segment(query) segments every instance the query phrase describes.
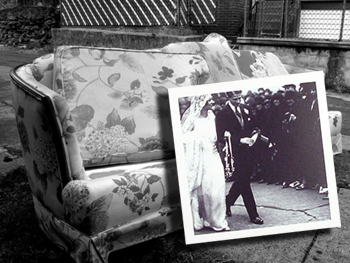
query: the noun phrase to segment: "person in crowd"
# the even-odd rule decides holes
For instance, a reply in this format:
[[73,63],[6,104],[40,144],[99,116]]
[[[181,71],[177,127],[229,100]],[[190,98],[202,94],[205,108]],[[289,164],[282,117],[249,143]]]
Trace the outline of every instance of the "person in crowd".
[[271,125],[270,140],[273,144],[274,148],[272,159],[273,164],[272,165],[272,169],[270,172],[268,180],[271,183],[275,183],[277,186],[283,183],[281,176],[284,172],[283,168],[284,160],[282,154],[288,149],[284,149],[286,146],[284,142],[283,134],[282,123],[284,119],[286,111],[287,111],[285,102],[284,93],[279,91],[274,93],[272,99],[273,104],[271,112],[272,110],[271,117],[272,115]]
[[284,145],[281,150],[281,156],[283,164],[283,172],[281,175],[283,183],[282,184],[282,188],[295,187],[301,184],[297,181],[299,169],[297,169],[298,165],[298,152],[296,149],[295,144],[297,143],[298,125],[299,119],[296,112],[298,107],[298,102],[297,100],[298,96],[297,92],[292,89],[287,89],[285,93],[285,97],[287,110],[285,114],[282,123],[282,128],[281,139]]
[[207,226],[216,231],[226,231],[230,229],[226,220],[225,191],[225,182],[224,171],[219,154],[216,147],[216,133],[215,116],[212,110],[212,95],[202,95],[200,96],[195,96],[191,99],[191,103],[183,115],[181,121],[182,132],[184,140],[184,151],[187,164],[187,175],[189,192],[191,203],[191,208],[194,230],[200,230]]

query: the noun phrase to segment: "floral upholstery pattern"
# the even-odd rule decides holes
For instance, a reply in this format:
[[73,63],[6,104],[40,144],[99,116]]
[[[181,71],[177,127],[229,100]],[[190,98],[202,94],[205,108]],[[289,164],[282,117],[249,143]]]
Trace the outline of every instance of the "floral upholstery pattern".
[[[63,206],[61,196],[61,192],[63,188],[62,182],[66,172],[61,170],[58,161],[58,154],[53,142],[53,128],[50,122],[51,116],[47,114],[47,110],[42,102],[36,97],[23,91],[22,89],[18,89],[12,84],[13,103],[15,112],[20,141],[22,146],[26,169],[29,182],[33,195],[44,205],[51,208],[56,217],[62,219],[64,218]],[[17,71],[19,75],[26,76],[26,72],[30,71],[30,67],[24,66]]]
[[167,92],[168,88],[203,84],[209,76],[208,66],[204,58],[199,55],[185,54],[176,54],[154,51],[138,51],[115,49],[77,47],[59,47],[55,53],[53,90],[65,98],[69,106],[78,138],[81,153],[85,167],[110,164],[145,161],[174,156],[174,149]]
[[59,220],[34,197],[34,205],[36,214],[39,220],[39,226],[50,240],[73,257],[76,262],[108,262],[108,257],[111,252],[149,240],[151,238],[159,237],[177,230],[183,228],[181,208],[178,206],[169,206],[158,212],[143,216],[131,222],[118,226],[114,226],[93,236],[88,236],[72,226],[61,220]]
[[238,80],[241,80],[242,78],[235,60],[226,38],[216,33],[212,33],[205,38],[203,42],[190,42],[172,43],[160,49],[164,52],[179,53],[187,52],[189,53],[203,56],[206,60],[211,73],[209,77],[205,82],[206,84],[210,83],[214,83]]
[[[32,190],[35,210],[41,228],[49,239],[66,251],[78,262],[106,262],[111,252],[175,231],[183,227],[175,159],[152,160],[172,156],[172,139],[167,96],[167,88],[285,74],[277,57],[271,54],[263,54],[252,51],[232,51],[225,38],[217,34],[211,34],[202,43],[188,42],[171,44],[159,50],[137,51],[116,49],[65,47],[58,48],[55,53],[43,56],[30,64],[18,68],[12,75],[12,91],[14,108],[29,182]],[[341,114],[330,115],[332,139],[340,138]],[[333,142],[333,150],[341,151],[341,144]],[[59,152],[57,145],[61,145],[63,150]],[[96,167],[103,164],[107,166]]]
[[248,50],[233,50],[232,53],[233,55],[240,73],[241,73],[242,79],[257,78],[282,75],[287,75],[289,74],[282,63],[277,56],[272,53],[268,52],[264,54],[259,52]]
[[342,153],[342,139],[341,135],[342,119],[342,113],[339,111],[330,111],[328,112],[331,135],[332,144],[333,154],[338,154]]
[[30,66],[33,74],[33,76],[37,81],[45,86],[50,89],[52,89],[53,70],[54,54],[47,54],[45,55],[40,57],[34,60],[33,62]]
[[180,202],[175,159],[164,161],[148,162],[135,165],[121,165],[113,167],[92,170],[90,177],[94,180],[76,180],[69,182],[63,191],[62,196],[63,202],[65,209],[65,221],[79,230],[88,235],[94,235],[111,227],[121,225],[126,222],[131,221],[143,216],[161,211],[165,213],[172,207],[179,207]]
[[[37,91],[42,93],[50,97],[54,106],[55,114],[57,116],[60,129],[61,138],[64,140],[63,146],[64,145],[66,154],[65,156],[66,160],[69,165],[69,174],[67,178],[63,178],[64,181],[68,181],[78,179],[86,179],[85,170],[82,164],[82,159],[80,154],[74,125],[68,105],[64,98],[41,83],[36,79],[32,70],[34,65],[26,65],[19,68],[16,72],[19,78],[20,78],[32,87]],[[53,60],[53,56],[43,56],[47,58],[40,61]],[[17,88],[13,85],[12,93],[16,92]],[[37,68],[44,68],[44,66],[40,66]]]

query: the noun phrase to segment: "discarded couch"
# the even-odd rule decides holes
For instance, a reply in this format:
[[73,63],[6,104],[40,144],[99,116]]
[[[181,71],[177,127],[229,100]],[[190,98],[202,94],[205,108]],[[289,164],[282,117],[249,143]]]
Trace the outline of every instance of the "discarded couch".
[[13,102],[28,178],[33,195],[35,210],[41,228],[50,240],[66,251],[78,262],[107,262],[109,254],[113,251],[170,233],[183,227],[178,183],[167,93],[168,88],[218,82],[239,80],[248,78],[288,74],[279,59],[271,53],[263,54],[251,51],[232,51],[225,38],[217,34],[211,34],[202,42],[192,42],[174,43],[157,50],[133,50],[69,46],[58,47],[53,54],[48,54],[37,59],[33,63],[19,66],[11,71]]

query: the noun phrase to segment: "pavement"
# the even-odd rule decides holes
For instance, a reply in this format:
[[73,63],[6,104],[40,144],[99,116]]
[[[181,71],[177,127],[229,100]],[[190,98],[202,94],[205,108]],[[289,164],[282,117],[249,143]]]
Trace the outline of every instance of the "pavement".
[[[338,228],[305,231],[286,234],[280,234],[208,243],[204,243],[199,246],[192,246],[192,250],[197,250],[222,254],[223,262],[240,262],[244,263],[253,262],[300,262],[304,263],[319,262],[350,262],[350,189],[339,188],[338,194],[342,227]],[[253,183],[252,188],[256,198],[259,212],[265,221],[264,227],[272,227],[278,225],[291,225],[328,219],[330,208],[328,200],[324,200],[318,192],[313,190],[297,191],[293,189],[283,189],[279,186]],[[11,50],[0,48],[0,178],[13,169],[24,164],[15,121],[15,116],[12,106],[12,99],[10,89],[10,80],[9,73],[12,67],[33,61],[41,53]],[[232,209],[233,217],[228,219],[230,227],[234,230],[239,230],[245,228],[258,229],[262,227],[248,222],[242,199],[240,198]],[[350,96],[329,93],[327,95],[334,109],[342,111],[345,124],[350,125],[348,113],[350,106]],[[343,151],[350,151],[350,133],[343,134]],[[349,127],[343,130],[348,131]],[[339,108],[341,102],[343,106]],[[227,184],[227,189],[231,185]]]

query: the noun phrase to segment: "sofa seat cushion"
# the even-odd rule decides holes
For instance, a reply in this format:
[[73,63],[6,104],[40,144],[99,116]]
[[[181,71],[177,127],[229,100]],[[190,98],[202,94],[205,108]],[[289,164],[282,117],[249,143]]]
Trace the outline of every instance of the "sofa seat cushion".
[[75,180],[68,183],[65,187],[62,194],[63,202],[65,209],[65,220],[71,225],[88,235],[94,235],[110,228],[123,225],[151,214],[156,214],[167,217],[167,212],[180,207],[180,201],[178,179],[175,159],[169,160],[159,160],[151,162],[143,163],[119,165],[100,168],[93,168],[88,170],[87,174],[90,180]]
[[75,47],[64,46],[57,49],[55,53],[53,89],[64,97],[67,101],[72,114],[85,167],[122,163],[146,161],[174,156],[174,149],[167,89],[174,87],[183,87],[205,83],[210,74],[207,63],[202,56],[191,54],[177,54],[155,51],[141,51],[103,48]]

